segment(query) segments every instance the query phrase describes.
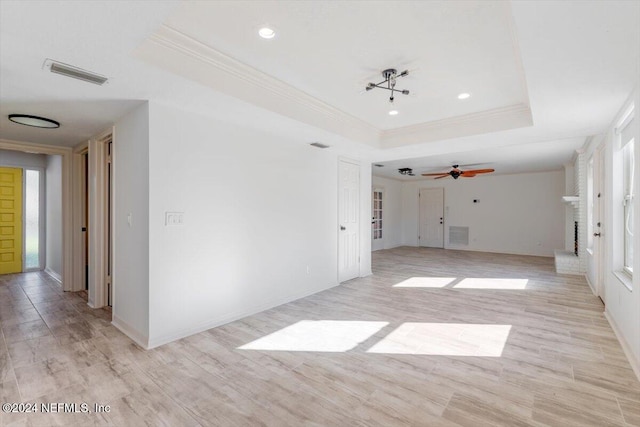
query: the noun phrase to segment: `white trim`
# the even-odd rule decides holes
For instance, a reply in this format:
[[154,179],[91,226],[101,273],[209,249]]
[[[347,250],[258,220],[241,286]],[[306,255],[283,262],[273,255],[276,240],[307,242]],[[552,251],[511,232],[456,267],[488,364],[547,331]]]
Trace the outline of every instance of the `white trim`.
[[632,278],[629,274],[624,271],[612,271],[613,274],[619,281],[628,291],[632,292],[633,286]]
[[83,223],[81,202],[83,198],[82,195],[83,183],[83,168],[82,164],[83,160],[83,154],[88,148],[88,140],[74,147],[73,154],[73,168],[72,172],[73,176],[73,199],[75,202],[73,208],[73,267],[73,275],[76,291],[83,290],[84,278],[85,275],[83,259],[83,234],[82,230]]
[[71,178],[72,170],[72,149],[68,147],[63,147],[33,143],[0,139],[0,149],[19,151],[25,151],[36,152],[41,154],[58,155],[62,156],[62,227],[63,255],[62,287],[64,291],[73,291],[75,284],[73,278],[73,236],[72,229],[73,225],[72,218],[73,207],[72,196],[72,182]]
[[631,350],[629,345],[625,339],[618,326],[613,318],[609,313],[605,306],[604,316],[607,319],[615,334],[637,378],[640,380],[640,361],[635,358]]
[[382,148],[392,148],[406,145],[437,141],[517,128],[525,127],[533,125],[532,115],[529,106],[525,104],[518,104],[509,106],[429,122],[383,131],[381,141]]
[[614,132],[616,135],[620,135],[622,130],[633,120],[634,116],[635,105],[633,101],[626,107],[625,111],[621,117],[619,124],[614,127]]
[[585,274],[584,276],[586,280],[586,281],[590,288],[594,296],[598,296],[595,288],[589,279],[588,274]]
[[[152,349],[179,339],[199,333],[209,329],[221,326],[232,322],[282,305],[300,299],[319,293],[340,285],[336,283],[325,288],[297,294],[287,297],[274,299],[248,310],[239,311],[228,315],[222,318],[208,321],[194,327],[186,328],[178,332],[157,337],[158,338],[150,337],[148,341],[148,345],[147,349]],[[138,342],[134,338],[130,336],[134,341]],[[113,323],[115,322],[115,314]]]
[[114,314],[112,316],[112,320],[111,324],[141,347],[146,350],[153,348],[149,344],[148,338],[131,326]]
[[[520,79],[526,99],[523,103],[455,117],[384,131],[361,119],[332,106],[327,103],[257,69],[241,62],[167,25],[162,25],[133,53],[137,58],[198,82],[215,90],[296,120],[365,144],[374,148],[388,148],[505,130],[534,125],[528,101],[528,93],[521,63],[518,64]],[[516,58],[520,58],[517,40],[513,27],[511,33]]]
[[204,44],[193,38],[167,25],[163,25],[154,33],[135,51],[134,56],[145,61],[172,71],[185,77],[191,78],[216,90],[297,120],[334,132],[351,139],[376,147],[380,138],[380,130],[360,119],[344,112],[302,91]]
[[88,141],[89,163],[89,222],[91,226],[89,230],[89,265],[88,304],[93,308],[100,308],[106,306],[106,294],[105,279],[106,275],[105,256],[105,224],[106,218],[105,211],[106,207],[105,184],[106,180],[105,155],[105,143],[110,137],[113,141],[115,133],[112,127]]
[[62,283],[62,277],[56,272],[55,271],[45,267],[44,272],[47,274],[55,280],[60,283]]

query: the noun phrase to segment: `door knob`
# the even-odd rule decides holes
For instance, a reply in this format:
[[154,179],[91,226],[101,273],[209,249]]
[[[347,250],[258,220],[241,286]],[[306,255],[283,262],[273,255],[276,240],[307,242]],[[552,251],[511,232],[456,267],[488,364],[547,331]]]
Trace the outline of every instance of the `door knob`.
[[341,225],[340,228],[341,232],[342,231],[346,230],[346,227],[345,227]]
[[592,234],[596,237],[600,237],[601,235],[601,233],[594,233]]

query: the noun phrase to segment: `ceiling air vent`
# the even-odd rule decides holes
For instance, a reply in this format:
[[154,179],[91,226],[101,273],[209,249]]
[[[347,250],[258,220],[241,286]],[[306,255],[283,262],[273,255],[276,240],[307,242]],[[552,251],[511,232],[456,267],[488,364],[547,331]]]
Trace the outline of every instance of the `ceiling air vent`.
[[323,149],[328,148],[329,148],[329,145],[324,144],[319,142],[312,142],[314,143],[310,143],[310,145],[315,147]]
[[47,59],[45,62],[45,67],[49,68],[50,72],[73,78],[100,85],[102,85],[108,81],[107,77],[70,65]]

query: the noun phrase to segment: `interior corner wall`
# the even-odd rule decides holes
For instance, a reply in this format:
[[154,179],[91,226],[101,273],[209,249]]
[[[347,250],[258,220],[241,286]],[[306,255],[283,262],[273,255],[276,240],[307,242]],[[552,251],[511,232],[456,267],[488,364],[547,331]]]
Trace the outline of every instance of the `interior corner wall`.
[[113,254],[113,324],[145,348],[148,344],[149,328],[149,148],[149,107],[146,103],[131,111],[115,123],[112,149],[113,155]]
[[400,181],[376,176],[372,176],[372,188],[383,188],[383,237],[384,249],[388,249],[401,246],[403,241],[402,236],[402,182]]
[[[149,254],[150,268],[150,348],[329,288],[337,285],[338,237],[337,209],[338,155],[331,149],[320,150],[302,142],[198,115],[156,103],[150,103]],[[362,218],[370,217],[370,166],[369,162],[361,164],[361,184],[368,187],[362,198]],[[184,220],[182,225],[167,225],[166,216],[177,212]],[[364,258],[361,273],[365,275],[370,268]]]
[[[544,256],[553,256],[554,250],[564,247],[565,208],[562,199],[565,189],[565,179],[563,170],[550,172],[504,175],[482,176],[470,179],[424,180],[403,183],[403,220],[404,244],[410,246],[418,246],[418,196],[420,188],[444,187],[445,197],[445,248],[502,253]],[[469,245],[453,245],[448,242],[448,226],[458,226],[469,227]],[[474,198],[480,202],[474,203]]]
[[63,250],[62,221],[62,156],[58,155],[48,155],[46,158],[45,180],[46,208],[46,227],[45,225],[46,244],[45,255],[46,263],[45,269],[56,278],[62,278],[63,262],[62,258]]

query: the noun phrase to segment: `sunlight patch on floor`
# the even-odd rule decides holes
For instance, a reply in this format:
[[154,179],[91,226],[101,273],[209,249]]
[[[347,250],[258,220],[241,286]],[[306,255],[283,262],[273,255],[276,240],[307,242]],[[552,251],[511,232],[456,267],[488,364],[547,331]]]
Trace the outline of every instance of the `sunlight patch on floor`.
[[237,348],[243,350],[301,351],[318,352],[344,352],[354,348],[388,325],[388,322],[368,321],[345,321],[323,320],[303,320]]
[[438,323],[420,323],[408,322],[403,324],[389,334],[383,339],[370,348],[367,352],[374,353],[424,355],[501,357],[512,325],[472,324]]
[[506,290],[525,290],[528,283],[528,279],[502,278],[465,278],[452,287],[458,289],[483,289]]
[[457,278],[447,277],[412,277],[396,284],[392,287],[417,288],[443,288],[457,280]]

